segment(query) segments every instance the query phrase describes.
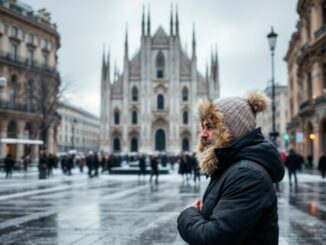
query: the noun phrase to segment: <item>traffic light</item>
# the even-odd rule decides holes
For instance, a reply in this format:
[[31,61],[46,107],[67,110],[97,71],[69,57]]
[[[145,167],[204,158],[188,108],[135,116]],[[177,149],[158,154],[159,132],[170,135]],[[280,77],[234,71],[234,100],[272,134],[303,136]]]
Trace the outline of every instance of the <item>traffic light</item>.
[[290,134],[286,133],[283,135],[283,139],[286,141],[290,140],[289,139],[289,135]]

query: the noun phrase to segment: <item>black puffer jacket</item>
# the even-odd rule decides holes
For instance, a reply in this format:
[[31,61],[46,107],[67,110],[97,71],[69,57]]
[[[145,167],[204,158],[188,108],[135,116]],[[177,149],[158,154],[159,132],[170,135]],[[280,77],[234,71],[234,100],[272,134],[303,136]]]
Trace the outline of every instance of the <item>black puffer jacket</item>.
[[186,242],[193,245],[218,244],[278,244],[278,228],[277,199],[273,183],[281,181],[284,175],[284,169],[281,163],[280,155],[272,143],[265,140],[259,128],[240,139],[229,146],[224,148],[216,149],[215,152],[221,166],[220,170],[212,176],[209,184],[203,198],[203,206],[202,211],[192,207],[184,210],[178,218],[178,229],[181,236]]

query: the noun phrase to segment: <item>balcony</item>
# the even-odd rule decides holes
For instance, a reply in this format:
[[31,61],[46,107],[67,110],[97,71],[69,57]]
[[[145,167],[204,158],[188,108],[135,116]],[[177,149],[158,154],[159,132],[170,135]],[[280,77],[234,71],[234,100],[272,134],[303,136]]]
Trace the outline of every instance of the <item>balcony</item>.
[[156,116],[164,116],[168,115],[169,111],[167,108],[163,109],[158,109],[156,108],[152,110],[152,113]]
[[34,60],[32,62],[26,58],[16,55],[9,53],[5,53],[7,52],[0,51],[0,62],[1,60],[3,61],[12,62],[16,64],[25,66],[27,68],[33,68],[43,72],[52,73],[50,74],[55,75],[56,73],[56,69],[52,67],[50,67],[42,63],[38,62]]
[[300,110],[299,115],[301,116],[310,115],[314,112],[315,108],[315,101],[313,100],[307,100],[300,104]]
[[7,111],[13,111],[22,112],[33,113],[37,112],[36,107],[31,107],[26,104],[14,104],[7,102],[9,101],[4,101],[0,100],[0,111],[6,110]]
[[315,100],[315,104],[318,105],[326,103],[326,95],[324,95],[317,97]]
[[317,30],[314,34],[316,40],[326,32],[326,25],[323,25],[322,27]]

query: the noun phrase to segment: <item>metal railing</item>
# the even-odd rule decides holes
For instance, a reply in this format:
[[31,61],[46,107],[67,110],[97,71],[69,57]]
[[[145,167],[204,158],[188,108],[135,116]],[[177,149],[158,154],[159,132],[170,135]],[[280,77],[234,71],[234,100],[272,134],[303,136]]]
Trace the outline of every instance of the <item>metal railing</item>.
[[2,51],[0,51],[0,60],[3,60],[16,63],[17,64],[25,66],[28,68],[32,68],[36,69],[50,73],[55,74],[56,72],[56,68],[50,67],[47,65],[43,63],[38,62],[34,60],[29,60],[31,59],[26,58],[6,52]]
[[326,32],[326,25],[325,24],[321,27],[314,33],[315,39],[317,39]]
[[37,112],[37,110],[36,106],[30,106],[26,104],[16,103],[11,103],[7,101],[0,100],[0,110],[6,110],[15,111],[24,112],[33,113]]

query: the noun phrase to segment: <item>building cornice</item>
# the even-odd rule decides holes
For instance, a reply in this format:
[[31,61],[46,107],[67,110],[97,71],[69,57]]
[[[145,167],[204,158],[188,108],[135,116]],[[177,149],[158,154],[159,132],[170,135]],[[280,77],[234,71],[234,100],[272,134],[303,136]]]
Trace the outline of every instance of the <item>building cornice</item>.
[[60,45],[60,36],[58,32],[52,27],[47,24],[41,23],[34,21],[28,17],[15,12],[2,6],[0,6],[0,15],[5,16],[7,16],[18,20],[24,23],[28,23],[30,25],[47,33],[52,36],[54,36],[57,40],[58,45],[57,49],[59,49]]

